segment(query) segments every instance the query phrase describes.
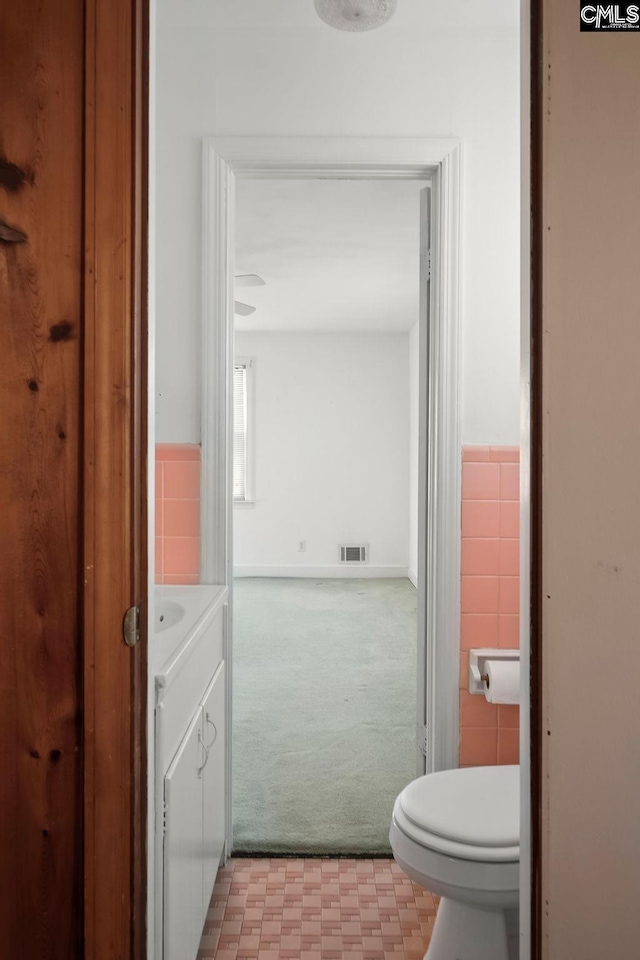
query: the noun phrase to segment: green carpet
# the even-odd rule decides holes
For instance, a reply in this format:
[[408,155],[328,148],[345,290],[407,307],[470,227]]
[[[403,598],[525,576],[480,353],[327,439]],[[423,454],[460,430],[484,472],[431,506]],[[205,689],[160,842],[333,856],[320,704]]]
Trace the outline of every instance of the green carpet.
[[388,834],[393,803],[398,792],[415,776],[416,590],[407,579],[366,580],[243,578],[234,582],[234,676],[233,783],[234,848],[235,852],[360,854],[389,853]]

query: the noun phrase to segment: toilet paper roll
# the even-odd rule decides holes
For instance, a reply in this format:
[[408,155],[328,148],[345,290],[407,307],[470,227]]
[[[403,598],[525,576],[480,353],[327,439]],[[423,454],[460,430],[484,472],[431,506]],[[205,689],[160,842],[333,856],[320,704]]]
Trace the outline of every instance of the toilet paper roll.
[[485,696],[488,702],[500,704],[519,704],[520,696],[520,664],[518,660],[488,660],[485,665],[486,673],[488,677],[488,684],[485,684]]

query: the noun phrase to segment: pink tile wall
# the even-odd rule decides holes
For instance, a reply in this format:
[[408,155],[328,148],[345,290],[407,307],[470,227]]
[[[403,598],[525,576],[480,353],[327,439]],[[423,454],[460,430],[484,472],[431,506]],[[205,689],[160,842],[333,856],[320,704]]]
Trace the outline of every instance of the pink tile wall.
[[461,627],[460,680],[460,766],[518,763],[519,711],[518,706],[492,705],[482,697],[468,693],[468,651],[475,647],[518,648],[519,642],[519,447],[469,446],[463,449],[462,482]]
[[195,444],[157,444],[156,449],[156,584],[198,584],[200,580],[200,490],[201,456],[200,446]]

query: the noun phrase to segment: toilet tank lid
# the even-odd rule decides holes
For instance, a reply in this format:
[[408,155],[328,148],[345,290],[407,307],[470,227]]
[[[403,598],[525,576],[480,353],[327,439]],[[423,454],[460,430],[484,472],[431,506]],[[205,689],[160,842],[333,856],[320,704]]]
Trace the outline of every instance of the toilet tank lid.
[[519,766],[493,766],[458,769],[429,774],[412,781],[399,795],[399,802],[408,819],[417,826],[433,834],[466,844],[489,847],[515,846],[519,844],[520,821],[519,802]]

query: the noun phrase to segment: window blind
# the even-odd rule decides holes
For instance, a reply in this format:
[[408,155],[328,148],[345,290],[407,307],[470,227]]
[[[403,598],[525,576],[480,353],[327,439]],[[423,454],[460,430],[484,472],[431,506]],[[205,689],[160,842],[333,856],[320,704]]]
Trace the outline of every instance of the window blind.
[[233,375],[233,500],[247,500],[247,369],[246,364],[235,364]]

